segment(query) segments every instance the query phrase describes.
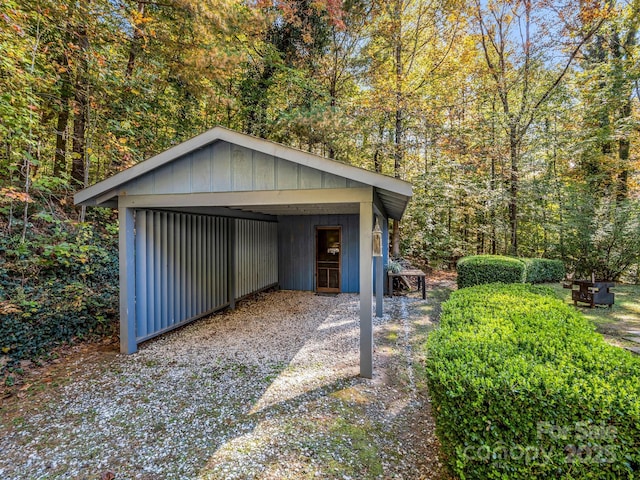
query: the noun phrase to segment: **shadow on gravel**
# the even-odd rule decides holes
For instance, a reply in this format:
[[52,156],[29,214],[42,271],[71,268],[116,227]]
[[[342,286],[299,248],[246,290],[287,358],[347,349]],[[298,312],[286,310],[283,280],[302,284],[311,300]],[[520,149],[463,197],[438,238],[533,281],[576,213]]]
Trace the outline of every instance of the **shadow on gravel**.
[[[430,302],[409,302],[406,312],[388,301],[385,318],[375,320],[376,350],[376,379],[372,381],[357,378],[359,353],[358,296],[342,294],[336,297],[318,297],[311,293],[279,291],[260,295],[240,303],[238,309],[209,317],[143,345],[138,354],[87,363],[78,362],[67,385],[38,396],[20,406],[9,421],[0,423],[0,476],[4,479],[41,478],[98,478],[112,471],[116,479],[353,478],[441,478],[428,474],[437,462],[433,457],[433,433],[426,400],[407,372],[416,355],[413,340],[415,309]],[[396,328],[399,332],[393,342],[383,337]],[[382,381],[384,377],[397,376],[393,382]]]

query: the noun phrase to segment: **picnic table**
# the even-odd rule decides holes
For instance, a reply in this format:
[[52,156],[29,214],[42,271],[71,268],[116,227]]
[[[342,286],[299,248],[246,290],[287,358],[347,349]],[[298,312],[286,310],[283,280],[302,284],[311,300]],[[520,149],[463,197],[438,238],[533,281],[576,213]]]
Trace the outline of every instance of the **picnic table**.
[[408,269],[395,273],[388,270],[388,292],[390,296],[393,296],[393,283],[394,278],[399,277],[406,279],[405,277],[417,277],[418,289],[419,291],[421,288],[422,295],[422,299],[425,300],[426,298],[426,289],[425,280],[426,274],[420,270],[416,269]]
[[572,288],[572,300],[577,307],[578,302],[587,303],[592,309],[596,305],[606,305],[610,307],[614,304],[614,293],[609,291],[610,288],[615,287],[615,282],[585,280],[573,280],[567,288]]

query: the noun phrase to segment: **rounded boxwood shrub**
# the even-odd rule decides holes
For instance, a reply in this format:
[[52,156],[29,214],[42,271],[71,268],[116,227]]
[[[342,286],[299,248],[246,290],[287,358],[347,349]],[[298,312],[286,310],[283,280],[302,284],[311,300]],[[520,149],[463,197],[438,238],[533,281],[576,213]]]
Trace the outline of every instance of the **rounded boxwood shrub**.
[[459,288],[464,288],[476,285],[499,282],[506,283],[522,283],[525,279],[526,267],[524,263],[517,258],[504,256],[490,255],[478,255],[464,257],[457,262],[457,283]]
[[427,344],[426,374],[436,420],[436,429],[449,466],[462,479],[520,479],[543,478],[568,479],[610,479],[636,478],[640,469],[640,359],[617,347],[608,345],[581,314],[555,297],[549,288],[525,284],[491,284],[455,291],[443,306],[440,327],[430,335]]
[[522,260],[526,266],[526,282],[531,283],[558,282],[564,279],[566,273],[564,263],[560,260],[556,260],[540,258],[523,258]]

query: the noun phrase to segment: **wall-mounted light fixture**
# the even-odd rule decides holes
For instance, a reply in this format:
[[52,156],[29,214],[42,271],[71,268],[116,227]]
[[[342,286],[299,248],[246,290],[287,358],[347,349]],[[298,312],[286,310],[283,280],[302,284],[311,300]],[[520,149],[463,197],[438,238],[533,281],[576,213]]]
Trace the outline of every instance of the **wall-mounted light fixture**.
[[378,219],[376,216],[376,222],[372,234],[373,246],[372,244],[373,254],[374,257],[382,257],[382,231],[379,225]]

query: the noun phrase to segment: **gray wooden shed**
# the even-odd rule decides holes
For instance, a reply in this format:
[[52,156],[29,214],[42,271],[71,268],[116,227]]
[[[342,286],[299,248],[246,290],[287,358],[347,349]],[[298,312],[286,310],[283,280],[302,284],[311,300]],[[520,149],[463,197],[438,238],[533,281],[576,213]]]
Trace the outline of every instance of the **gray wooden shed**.
[[[120,340],[122,353],[134,353],[139,343],[220,309],[234,306],[239,298],[272,286],[323,292],[359,291],[360,307],[360,375],[371,379],[373,348],[372,318],[374,274],[372,254],[372,231],[376,217],[382,227],[386,261],[388,250],[387,219],[401,219],[412,193],[409,183],[221,127],[216,127],[75,194],[75,204],[117,208],[119,213],[120,317]],[[382,314],[383,267],[380,260],[375,268],[376,312]]]

